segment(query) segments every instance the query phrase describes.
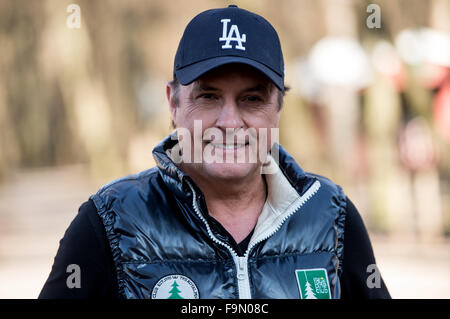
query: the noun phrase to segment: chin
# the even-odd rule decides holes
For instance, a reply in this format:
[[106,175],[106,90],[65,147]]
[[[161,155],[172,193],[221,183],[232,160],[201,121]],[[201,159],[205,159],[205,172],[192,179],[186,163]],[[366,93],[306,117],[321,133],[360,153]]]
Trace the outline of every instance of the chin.
[[212,178],[216,179],[229,180],[238,180],[243,179],[254,174],[260,171],[259,169],[260,165],[252,163],[203,163],[203,169],[204,173]]

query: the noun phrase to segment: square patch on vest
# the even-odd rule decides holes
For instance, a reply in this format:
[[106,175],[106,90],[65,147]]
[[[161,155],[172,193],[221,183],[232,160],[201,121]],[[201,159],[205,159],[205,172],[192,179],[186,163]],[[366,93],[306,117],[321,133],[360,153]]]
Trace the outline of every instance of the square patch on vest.
[[299,269],[295,270],[297,281],[301,299],[331,299],[330,287],[326,269],[322,268],[318,268],[316,269]]

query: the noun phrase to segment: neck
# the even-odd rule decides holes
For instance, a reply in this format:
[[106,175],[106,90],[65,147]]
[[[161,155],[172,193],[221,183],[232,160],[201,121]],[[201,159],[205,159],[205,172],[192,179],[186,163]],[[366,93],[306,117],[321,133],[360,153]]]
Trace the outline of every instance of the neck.
[[183,171],[190,175],[193,180],[203,192],[208,209],[208,213],[223,225],[224,227],[234,238],[238,242],[245,238],[251,231],[254,227],[265,203],[267,191],[266,181],[258,168],[255,174],[246,177],[239,180],[226,180],[206,178],[198,173],[193,169],[191,170],[187,167],[182,167]]

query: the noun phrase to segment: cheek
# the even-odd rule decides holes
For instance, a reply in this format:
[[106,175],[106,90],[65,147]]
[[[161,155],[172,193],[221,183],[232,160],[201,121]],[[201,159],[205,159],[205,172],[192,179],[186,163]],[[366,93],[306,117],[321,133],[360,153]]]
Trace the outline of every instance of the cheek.
[[260,128],[266,128],[268,129],[278,127],[279,123],[279,112],[269,111],[265,111],[267,112],[262,112],[258,113],[248,114],[247,119],[247,124],[249,127]]
[[254,119],[254,126],[253,126],[256,130],[258,135],[258,139],[261,146],[266,145],[269,151],[272,146],[274,142],[279,142],[279,112],[268,114],[262,118]]
[[279,132],[277,127],[272,127],[270,128],[264,128],[259,130],[258,133],[258,143],[261,147],[266,149],[266,151],[269,151],[272,147],[274,143],[278,143],[279,141]]
[[192,108],[187,108],[180,114],[178,122],[185,127],[190,129],[194,129],[194,122],[198,122],[202,123],[203,129],[209,127],[213,126],[216,120],[217,113],[216,110],[197,107],[190,107]]
[[182,145],[186,146],[186,143],[190,143],[190,147],[194,147],[199,146],[202,144],[205,131],[209,128],[215,127],[215,118],[213,112],[208,112],[197,110],[199,109],[193,110],[194,109],[183,112],[180,112],[177,121],[177,129],[179,133],[178,135],[180,138],[180,132],[183,136],[183,141]]

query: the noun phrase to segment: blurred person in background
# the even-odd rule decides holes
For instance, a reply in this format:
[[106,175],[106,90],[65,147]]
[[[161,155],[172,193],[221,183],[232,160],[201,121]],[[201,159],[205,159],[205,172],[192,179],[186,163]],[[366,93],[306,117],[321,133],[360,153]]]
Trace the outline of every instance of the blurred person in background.
[[[174,79],[168,83],[166,91],[175,131],[152,150],[157,166],[141,173],[116,180],[104,186],[83,205],[62,239],[50,274],[38,298],[152,298],[161,299],[220,298],[285,298],[319,299],[342,298],[391,298],[377,269],[369,237],[358,211],[339,186],[324,177],[305,172],[275,140],[286,87],[284,83],[284,60],[278,35],[270,23],[258,15],[231,5],[226,8],[208,10],[197,15],[187,26],[179,44],[174,63]],[[77,265],[78,273],[71,274],[72,265]],[[371,280],[367,269],[376,270]]]

